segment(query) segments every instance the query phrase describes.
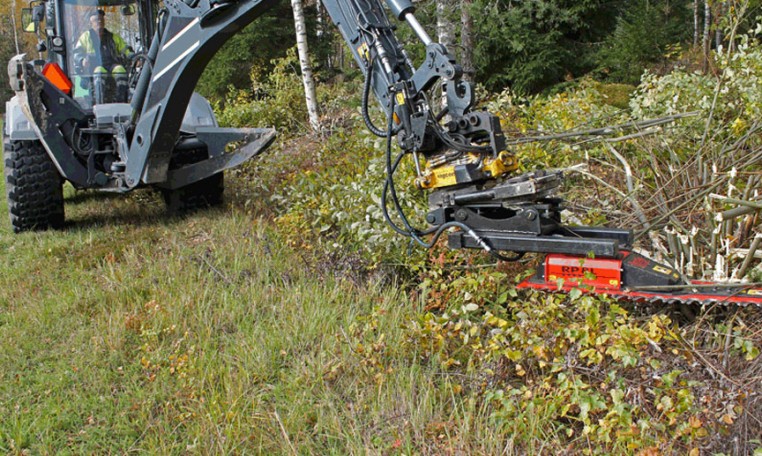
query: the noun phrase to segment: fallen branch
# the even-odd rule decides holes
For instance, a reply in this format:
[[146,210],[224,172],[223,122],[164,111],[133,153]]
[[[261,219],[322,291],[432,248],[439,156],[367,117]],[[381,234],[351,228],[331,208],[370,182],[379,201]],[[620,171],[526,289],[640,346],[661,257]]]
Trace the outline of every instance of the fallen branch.
[[[623,124],[592,129],[575,131],[568,131],[555,134],[528,136],[507,141],[507,145],[516,145],[534,142],[538,142],[570,139],[585,136],[604,136],[611,135],[623,130],[632,129],[643,130],[657,126],[673,122],[679,119],[699,115],[698,111],[682,113],[656,119],[651,119],[640,121],[634,121]],[[620,138],[614,138],[617,142],[628,138],[625,137]],[[640,136],[640,133],[635,134]],[[632,136],[633,138],[639,136]]]

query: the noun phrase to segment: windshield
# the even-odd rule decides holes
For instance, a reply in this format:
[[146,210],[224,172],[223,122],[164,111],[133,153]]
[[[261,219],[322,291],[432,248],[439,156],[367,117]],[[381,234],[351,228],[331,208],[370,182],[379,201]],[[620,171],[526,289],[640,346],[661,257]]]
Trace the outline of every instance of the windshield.
[[[67,65],[70,76],[74,83],[75,89],[74,97],[87,97],[89,88],[87,78],[92,76],[94,70],[103,64],[102,58],[97,45],[92,44],[97,33],[91,30],[96,19],[93,15],[101,18],[106,31],[111,33],[113,37],[116,62],[108,62],[109,68],[115,64],[128,64],[128,56],[138,52],[142,52],[142,45],[140,37],[139,15],[135,13],[137,9],[134,1],[126,1],[119,4],[113,0],[64,0],[62,17],[67,49]],[[103,14],[97,13],[101,10]],[[111,67],[106,70],[111,71]]]

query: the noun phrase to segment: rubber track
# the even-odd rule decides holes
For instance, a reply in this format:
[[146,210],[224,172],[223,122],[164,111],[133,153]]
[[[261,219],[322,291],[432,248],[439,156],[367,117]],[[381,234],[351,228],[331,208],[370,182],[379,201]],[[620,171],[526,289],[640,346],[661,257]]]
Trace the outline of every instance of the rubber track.
[[49,156],[39,141],[11,141],[4,144],[4,156],[6,191],[10,219],[13,231],[17,233],[32,230],[40,230],[50,228],[61,228],[64,224],[64,214],[63,181]]

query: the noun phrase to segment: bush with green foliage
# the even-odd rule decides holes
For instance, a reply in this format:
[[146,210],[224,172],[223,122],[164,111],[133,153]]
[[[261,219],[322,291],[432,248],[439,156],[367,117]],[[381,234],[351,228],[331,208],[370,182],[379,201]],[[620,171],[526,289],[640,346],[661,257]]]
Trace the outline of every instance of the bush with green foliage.
[[236,127],[274,127],[282,133],[302,131],[307,127],[307,112],[301,78],[299,74],[299,65],[296,48],[292,47],[286,53],[286,57],[271,60],[272,71],[262,78],[256,70],[252,70],[250,77],[250,89],[230,89],[224,110],[221,103],[216,103],[218,119],[221,125]]
[[[502,120],[503,128],[508,136],[518,139],[527,136],[551,135],[572,130],[581,130],[597,128],[623,121],[627,116],[626,112],[611,103],[606,86],[586,79],[567,90],[548,96],[519,97],[510,88],[491,98],[487,106],[490,111],[496,113]],[[513,147],[521,160],[521,170],[567,167],[578,163],[585,158],[583,151],[589,151],[590,147],[584,148],[575,142],[553,141],[533,142],[521,143]],[[621,103],[618,87],[614,92],[617,104]]]
[[[711,127],[724,137],[737,137],[745,132],[762,114],[762,93],[757,89],[762,79],[762,47],[759,43],[756,35],[762,32],[762,25],[754,33],[741,36],[734,50],[720,49],[716,54],[717,77],[678,69],[664,76],[647,73],[632,100],[631,107],[634,115],[639,118],[653,117],[681,112],[699,111],[701,117],[713,116]],[[701,134],[703,134],[703,124],[697,124]]]
[[[743,395],[751,383],[746,363],[759,363],[760,338],[749,330],[758,319],[752,311],[719,323],[711,317],[683,327],[661,314],[627,308],[608,299],[591,297],[576,289],[566,297],[516,291],[511,266],[488,264],[492,259],[478,252],[448,251],[441,242],[432,251],[408,250],[406,240],[395,235],[384,223],[379,204],[384,172],[385,141],[365,132],[358,111],[357,89],[319,86],[320,100],[334,99],[328,136],[291,136],[288,142],[247,167],[245,172],[255,177],[277,173],[277,184],[270,183],[268,206],[283,238],[310,261],[324,254],[332,258],[359,257],[364,261],[351,267],[373,269],[392,264],[418,285],[410,285],[411,301],[426,308],[403,327],[404,344],[385,344],[380,314],[373,314],[346,333],[357,366],[362,366],[365,380],[382,386],[395,373],[391,361],[402,354],[432,370],[453,404],[452,421],[441,425],[449,441],[472,449],[458,432],[469,428],[468,439],[508,442],[516,452],[643,453],[687,453],[701,447],[724,452],[728,448],[722,435],[739,435],[760,408],[744,402]],[[509,91],[493,96],[489,108],[501,116],[510,137],[601,126],[628,120],[633,113],[622,109],[621,92],[630,92],[626,86],[610,87],[587,81],[549,97],[519,98]],[[517,147],[527,167],[566,166],[584,160],[614,187],[624,180],[608,150],[599,144],[555,142]],[[651,158],[696,145],[696,135],[683,134],[669,140],[670,146],[646,155],[642,137],[613,144],[634,164],[639,187],[633,194],[653,216],[659,204],[646,205],[654,177],[647,174]],[[263,106],[278,104],[273,111],[303,116],[301,105],[287,103],[300,87],[298,78],[285,71],[275,72],[293,94],[280,99],[246,100],[229,112],[243,117],[252,103],[255,123],[268,118]],[[693,92],[668,87],[668,80],[646,79],[635,100],[668,95],[674,106],[655,101],[653,108],[678,110],[681,97],[702,97],[702,85]],[[576,192],[600,208],[612,198],[620,213],[632,213],[625,197],[582,183]],[[410,166],[405,166],[396,179],[409,213],[425,214],[425,202],[412,187]],[[705,367],[724,361],[740,380],[736,383],[708,374]],[[648,117],[658,115],[634,101],[633,112]],[[682,196],[688,191],[666,187]],[[717,119],[729,119],[720,109]],[[472,430],[473,423],[490,423]],[[745,447],[753,452],[755,442]]]
[[[0,62],[5,66],[10,59],[16,52],[14,45],[12,22],[9,17],[2,17],[0,20]],[[9,85],[8,74],[6,71],[0,71],[0,111],[5,111],[5,101],[9,100],[14,94]]]
[[[220,124],[239,127],[275,127],[281,136],[286,138],[307,134],[305,141],[318,143],[309,156],[294,150],[288,154],[302,171],[289,174],[270,197],[270,202],[277,215],[277,221],[290,236],[290,242],[296,246],[312,248],[321,236],[329,236],[328,245],[339,245],[362,254],[371,263],[380,261],[401,262],[406,246],[385,223],[380,204],[386,166],[386,140],[372,135],[364,128],[359,112],[360,89],[351,81],[335,87],[319,83],[317,93],[322,112],[331,112],[331,117],[323,120],[334,125],[324,125],[324,132],[310,136],[301,79],[297,73],[298,61],[293,47],[284,58],[273,61],[274,69],[262,83],[253,77],[253,89],[235,92],[226,108],[219,113]],[[414,189],[412,167],[403,163],[396,175],[396,187],[406,211],[411,214],[425,214],[425,202],[422,194]],[[246,172],[256,176],[262,167],[282,168],[283,157],[274,152],[251,164]],[[420,217],[412,217],[420,227],[424,225]]]
[[[224,105],[230,92],[247,88],[251,81],[251,76],[255,75],[259,78],[265,78],[269,72],[274,70],[274,61],[286,55],[287,50],[296,44],[292,10],[289,2],[280,1],[251,24],[234,35],[214,57],[204,72],[198,84],[199,92],[211,99],[219,102]],[[310,50],[313,57],[321,63],[332,47],[332,34],[324,34],[318,39],[315,32],[316,24],[316,5],[311,5],[304,8]]]

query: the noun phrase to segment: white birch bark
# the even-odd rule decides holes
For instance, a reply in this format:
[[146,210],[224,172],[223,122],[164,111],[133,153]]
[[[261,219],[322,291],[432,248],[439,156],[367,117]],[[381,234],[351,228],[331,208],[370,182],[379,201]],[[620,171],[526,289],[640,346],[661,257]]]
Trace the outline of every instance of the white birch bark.
[[17,55],[20,54],[20,50],[16,19],[16,4],[15,0],[11,0],[11,15],[13,32],[14,36],[14,40],[16,52]]
[[449,4],[448,0],[437,0],[436,3],[437,29],[438,39],[439,43],[445,46],[449,51],[453,51],[449,48],[453,45],[453,25],[448,16]]
[[305,91],[305,99],[308,111],[310,125],[313,131],[319,132],[320,127],[317,109],[316,92],[309,57],[309,53],[307,41],[307,35],[303,8],[301,0],[291,0],[291,3],[294,16],[296,35],[297,47],[302,74],[303,83]]
[[704,0],[704,26],[702,43],[704,58],[704,71],[708,71],[709,57],[711,42],[710,28],[711,26],[711,7],[708,0]]
[[473,1],[474,0],[461,0],[461,43],[462,51],[460,63],[464,72],[464,80],[468,81],[472,81],[474,72],[473,61],[473,21],[470,12],[470,7]]
[[[448,0],[436,0],[437,33],[438,42],[446,47],[448,51],[452,52],[453,36],[453,25],[448,16]],[[447,105],[446,93],[444,91],[445,86],[443,85],[443,92],[441,95],[441,106],[443,110]]]

